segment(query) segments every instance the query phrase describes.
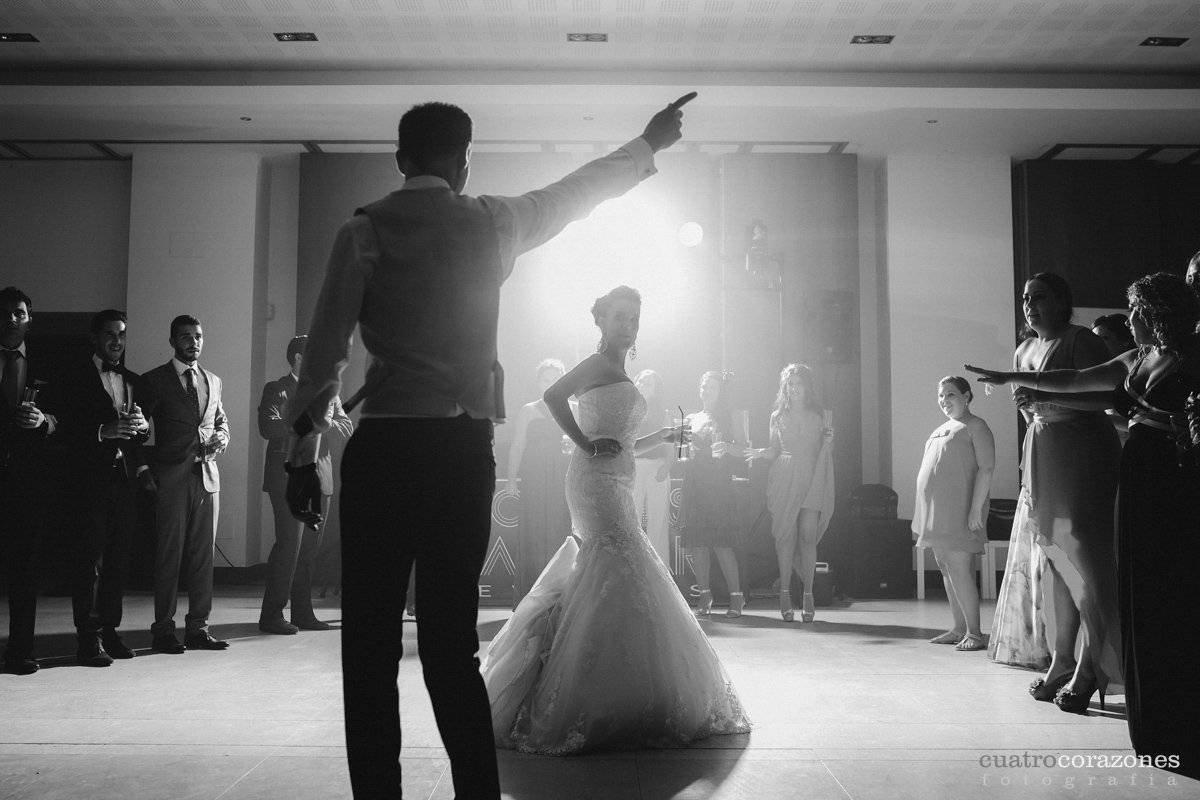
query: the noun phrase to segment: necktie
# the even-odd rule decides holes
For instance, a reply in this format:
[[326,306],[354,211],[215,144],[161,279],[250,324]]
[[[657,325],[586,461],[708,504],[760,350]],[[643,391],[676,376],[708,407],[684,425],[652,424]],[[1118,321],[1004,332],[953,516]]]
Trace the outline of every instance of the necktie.
[[199,398],[194,376],[195,372],[193,368],[189,368],[185,370],[186,382],[186,393],[190,401],[192,407],[198,418],[200,415]]
[[0,355],[5,361],[3,375],[0,379],[0,397],[8,409],[15,409],[18,404],[18,360],[21,356],[20,352],[15,350],[0,350]]

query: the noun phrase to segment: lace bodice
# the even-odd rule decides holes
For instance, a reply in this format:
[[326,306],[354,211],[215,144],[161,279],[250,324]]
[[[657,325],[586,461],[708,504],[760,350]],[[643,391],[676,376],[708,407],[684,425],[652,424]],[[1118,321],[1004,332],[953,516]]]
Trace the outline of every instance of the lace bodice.
[[590,439],[601,438],[613,438],[621,443],[623,451],[632,451],[639,427],[646,414],[646,401],[631,382],[624,381],[593,388],[579,396],[578,422],[583,433]]

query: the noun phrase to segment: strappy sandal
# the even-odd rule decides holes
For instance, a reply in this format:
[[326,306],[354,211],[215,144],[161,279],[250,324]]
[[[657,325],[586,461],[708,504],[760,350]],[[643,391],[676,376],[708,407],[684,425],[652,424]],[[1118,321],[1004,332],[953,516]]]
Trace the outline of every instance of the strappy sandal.
[[936,644],[956,645],[963,640],[964,636],[963,632],[953,630],[949,630],[930,639],[929,642]]
[[987,638],[982,634],[976,634],[968,633],[955,646],[957,651],[975,651],[987,649]]

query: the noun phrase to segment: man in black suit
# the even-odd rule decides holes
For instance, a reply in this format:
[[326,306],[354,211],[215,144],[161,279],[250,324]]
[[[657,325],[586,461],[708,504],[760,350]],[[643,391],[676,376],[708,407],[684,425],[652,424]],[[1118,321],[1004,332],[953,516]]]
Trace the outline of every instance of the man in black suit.
[[[303,525],[290,514],[286,498],[287,475],[284,468],[290,429],[283,415],[287,399],[295,392],[307,337],[301,334],[290,341],[287,350],[290,373],[265,385],[258,412],[259,432],[268,442],[264,468],[264,490],[270,498],[275,524],[275,542],[270,553],[259,627],[262,632],[285,635],[295,634],[300,630],[328,630],[331,626],[315,617],[311,597],[313,568],[321,542],[321,526]],[[348,439],[353,431],[353,424],[336,397],[330,408],[329,435],[322,438],[320,452],[316,464],[325,509],[333,492],[333,475],[330,439]],[[291,597],[291,623],[284,619],[283,610]]]
[[124,367],[127,318],[123,311],[108,309],[95,314],[90,325],[94,355],[63,378],[62,435],[72,455],[69,460],[78,506],[74,518],[78,528],[75,577],[73,588],[73,613],[78,642],[77,657],[81,665],[100,667],[112,665],[114,658],[127,659],[135,655],[116,632],[122,619],[124,586],[128,575],[131,543],[136,520],[138,478],[148,485],[150,477],[141,446],[150,427],[134,400],[139,377]]
[[[172,320],[169,340],[176,354],[170,361],[145,373],[142,378],[143,411],[153,422],[155,443],[149,460],[156,497],[156,523],[158,538],[154,571],[155,595],[155,620],[152,626],[152,650],[179,655],[186,649],[224,650],[230,645],[210,635],[207,623],[212,604],[213,557],[219,508],[219,472],[214,458],[228,447],[229,427],[222,407],[222,379],[197,363],[203,344],[203,329],[197,318],[184,314]],[[190,595],[184,644],[175,637],[175,617],[181,563]]]
[[56,420],[38,407],[46,398],[35,398],[34,394],[48,387],[48,382],[26,350],[25,337],[32,320],[32,300],[15,286],[0,290],[0,510],[0,558],[3,562],[8,586],[9,614],[9,636],[3,655],[4,672],[25,675],[38,671],[39,665],[33,654],[37,591],[34,563],[37,534],[44,510],[45,463],[42,452],[45,438],[55,432]]

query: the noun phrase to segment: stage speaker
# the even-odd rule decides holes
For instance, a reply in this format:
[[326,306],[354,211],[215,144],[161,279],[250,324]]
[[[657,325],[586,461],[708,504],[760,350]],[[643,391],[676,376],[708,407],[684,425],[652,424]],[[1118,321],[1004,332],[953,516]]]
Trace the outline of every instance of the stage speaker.
[[909,520],[851,519],[850,524],[850,550],[852,554],[853,568],[848,594],[857,598],[912,598],[915,594],[915,574],[912,567],[912,552],[913,542]]

